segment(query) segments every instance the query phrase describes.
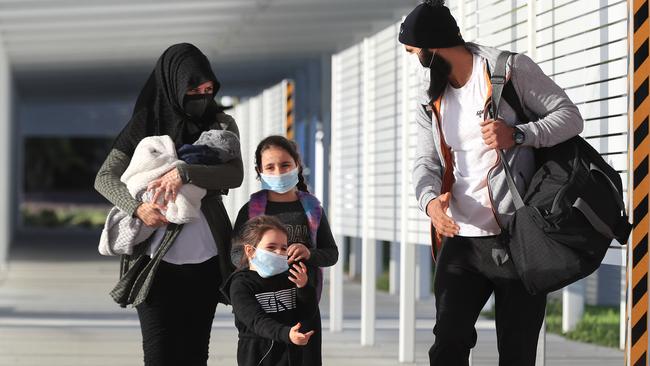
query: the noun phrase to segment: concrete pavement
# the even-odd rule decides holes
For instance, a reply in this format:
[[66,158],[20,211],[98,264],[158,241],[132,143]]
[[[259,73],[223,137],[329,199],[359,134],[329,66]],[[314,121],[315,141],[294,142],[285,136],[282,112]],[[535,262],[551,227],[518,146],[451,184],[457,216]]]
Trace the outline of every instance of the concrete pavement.
[[[117,258],[102,258],[97,254],[95,236],[58,237],[27,237],[12,248],[8,276],[0,284],[0,365],[49,365],[53,366],[100,365],[142,365],[141,340],[137,316],[133,309],[120,309],[107,294],[117,278],[118,264]],[[347,281],[345,288],[345,330],[341,333],[328,332],[328,302],[326,289],[321,304],[324,327],[324,365],[338,366],[397,365],[398,329],[398,297],[379,292],[377,300],[377,344],[372,347],[361,347],[359,341],[360,284]],[[569,341],[555,335],[547,335],[547,366],[605,366],[624,365],[623,353],[617,350]],[[213,326],[209,365],[235,365],[236,335],[229,307],[219,305]],[[433,299],[417,302],[416,365],[428,365],[427,351],[434,338],[431,331],[434,310]],[[496,338],[492,322],[480,320],[479,343],[474,352],[474,366],[497,365]]]

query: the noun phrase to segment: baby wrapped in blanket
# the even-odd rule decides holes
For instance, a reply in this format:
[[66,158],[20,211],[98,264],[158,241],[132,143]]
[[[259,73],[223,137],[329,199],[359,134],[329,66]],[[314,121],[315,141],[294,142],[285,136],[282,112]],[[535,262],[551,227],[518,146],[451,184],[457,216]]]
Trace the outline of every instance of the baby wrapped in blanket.
[[[178,153],[172,140],[169,136],[151,136],[143,139],[136,148],[129,165],[121,177],[121,181],[125,184],[133,197],[143,202],[151,202],[155,192],[147,191],[148,184],[182,163],[211,165],[225,163],[239,157],[239,140],[235,134],[229,131],[219,130],[211,130],[202,133],[198,140],[192,145],[184,145],[179,148]],[[151,236],[156,228],[146,226],[139,218],[133,217],[114,206],[107,215],[105,226],[102,232],[98,249],[101,255],[133,254],[133,247],[141,243]],[[179,190],[175,201],[167,203],[166,207],[162,212],[170,223],[183,224],[190,222],[199,217],[202,198],[206,195],[206,190],[191,184],[183,184]]]

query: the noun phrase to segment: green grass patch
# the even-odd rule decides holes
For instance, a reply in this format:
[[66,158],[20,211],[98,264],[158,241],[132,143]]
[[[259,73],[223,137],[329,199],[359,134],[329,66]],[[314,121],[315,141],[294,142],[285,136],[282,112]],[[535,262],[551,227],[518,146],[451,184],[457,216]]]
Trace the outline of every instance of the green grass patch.
[[108,209],[73,209],[51,209],[31,210],[25,209],[21,210],[23,221],[26,226],[54,228],[64,228],[77,227],[93,229],[101,229],[104,225]]
[[[562,335],[568,339],[582,342],[595,344],[615,348],[619,347],[619,329],[620,313],[617,307],[594,306],[586,305],[583,317],[577,325],[575,330],[566,333],[562,333],[562,302],[556,299],[550,299],[547,305],[546,314],[546,320],[547,332]],[[495,315],[494,310],[482,312],[483,316],[490,319],[494,319]]]
[[376,286],[377,290],[382,291],[388,292],[389,290],[389,271],[385,271],[377,278],[376,282]]

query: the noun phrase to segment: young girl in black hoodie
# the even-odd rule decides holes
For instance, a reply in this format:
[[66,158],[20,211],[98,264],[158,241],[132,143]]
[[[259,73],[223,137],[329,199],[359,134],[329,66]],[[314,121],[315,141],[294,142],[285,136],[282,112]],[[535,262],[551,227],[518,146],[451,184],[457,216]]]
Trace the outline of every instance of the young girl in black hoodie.
[[311,323],[311,318],[317,315],[317,301],[314,287],[308,284],[307,268],[304,263],[295,262],[290,269],[287,262],[288,235],[284,225],[276,218],[269,216],[259,216],[250,220],[244,225],[237,238],[238,245],[243,246],[240,269],[233,273],[224,286],[223,291],[230,299],[235,316],[235,324],[239,332],[237,359],[239,366],[280,365],[301,365],[303,361],[303,346],[309,342],[314,330],[306,331],[301,325],[306,322]]

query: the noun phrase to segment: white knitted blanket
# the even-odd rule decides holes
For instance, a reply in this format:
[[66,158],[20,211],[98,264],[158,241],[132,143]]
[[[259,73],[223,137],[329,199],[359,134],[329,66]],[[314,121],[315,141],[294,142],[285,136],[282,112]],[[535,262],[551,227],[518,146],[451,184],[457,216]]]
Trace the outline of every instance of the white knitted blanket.
[[[128,167],[121,177],[121,181],[125,183],[132,196],[145,202],[149,202],[153,194],[144,194],[150,182],[160,177],[182,162],[177,157],[175,145],[169,136],[152,136],[143,139],[136,148],[130,163]],[[114,206],[107,216],[106,222],[100,239],[99,248],[100,254],[105,255],[132,254],[134,246],[146,240],[156,229],[144,225],[140,219],[131,216]],[[183,184],[179,190],[175,202],[169,202],[166,209],[163,213],[169,222],[179,224],[190,222],[200,216],[201,200],[206,195],[206,190],[191,184]]]

